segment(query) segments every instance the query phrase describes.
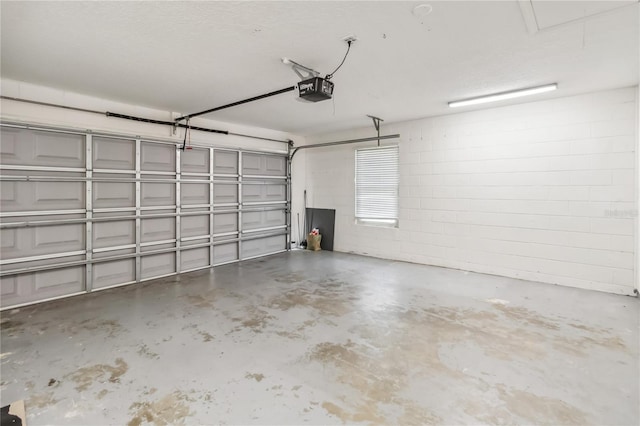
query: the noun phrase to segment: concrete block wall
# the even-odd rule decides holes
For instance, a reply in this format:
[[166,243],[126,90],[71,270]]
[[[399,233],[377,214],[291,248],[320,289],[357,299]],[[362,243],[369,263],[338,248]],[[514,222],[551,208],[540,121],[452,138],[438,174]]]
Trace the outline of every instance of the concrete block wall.
[[[632,295],[637,282],[634,275],[636,251],[635,224],[637,218],[636,147],[638,141],[637,88],[632,87],[504,107],[480,110],[383,126],[383,134],[401,133],[401,140],[383,142],[400,144],[399,228],[391,228],[357,225],[354,219],[354,150],[373,143],[306,150],[304,158],[306,185],[310,207],[336,209],[336,250],[564,285]],[[373,127],[307,138],[308,144],[374,135]]]

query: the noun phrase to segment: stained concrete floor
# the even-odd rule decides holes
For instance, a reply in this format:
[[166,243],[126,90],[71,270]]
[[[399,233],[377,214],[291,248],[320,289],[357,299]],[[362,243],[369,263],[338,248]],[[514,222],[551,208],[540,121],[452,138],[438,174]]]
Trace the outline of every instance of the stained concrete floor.
[[1,405],[24,398],[30,425],[49,424],[336,424],[345,423],[422,424],[639,424],[639,301],[633,298],[445,269],[328,252],[293,252],[271,257],[5,312],[1,316]]

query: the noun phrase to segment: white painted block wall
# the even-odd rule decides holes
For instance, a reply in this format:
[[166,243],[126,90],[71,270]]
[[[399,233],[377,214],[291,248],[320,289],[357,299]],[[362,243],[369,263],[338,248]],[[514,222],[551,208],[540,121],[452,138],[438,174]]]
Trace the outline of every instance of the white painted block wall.
[[[336,209],[336,250],[590,289],[631,295],[635,287],[635,224],[637,209],[635,177],[637,133],[637,88],[633,87],[425,119],[383,126],[383,134],[400,133],[400,222],[398,228],[382,228],[354,224],[354,145],[308,150],[304,158],[306,186],[310,207]],[[373,127],[306,139],[315,143],[374,135]]]

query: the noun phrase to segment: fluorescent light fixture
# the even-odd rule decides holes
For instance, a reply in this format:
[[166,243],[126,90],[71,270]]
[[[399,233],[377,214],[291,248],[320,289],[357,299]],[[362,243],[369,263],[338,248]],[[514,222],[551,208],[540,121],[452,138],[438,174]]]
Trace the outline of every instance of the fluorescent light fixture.
[[448,105],[452,108],[486,103],[500,101],[525,96],[552,91],[557,89],[557,83],[547,85],[516,90],[488,95],[464,100],[449,102]]

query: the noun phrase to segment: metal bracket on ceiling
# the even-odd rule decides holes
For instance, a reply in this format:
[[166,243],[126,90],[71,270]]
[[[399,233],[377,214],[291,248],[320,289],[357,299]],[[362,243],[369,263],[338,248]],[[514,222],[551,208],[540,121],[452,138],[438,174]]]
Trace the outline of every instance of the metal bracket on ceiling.
[[367,115],[367,117],[369,117],[372,119],[373,123],[378,135],[378,146],[380,146],[380,123],[384,121],[383,119],[371,115]]
[[320,73],[317,71],[300,64],[286,57],[281,59],[283,63],[291,66],[292,70],[298,75],[301,80],[305,80],[311,78],[320,76]]

